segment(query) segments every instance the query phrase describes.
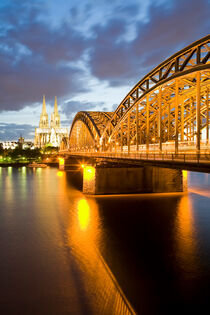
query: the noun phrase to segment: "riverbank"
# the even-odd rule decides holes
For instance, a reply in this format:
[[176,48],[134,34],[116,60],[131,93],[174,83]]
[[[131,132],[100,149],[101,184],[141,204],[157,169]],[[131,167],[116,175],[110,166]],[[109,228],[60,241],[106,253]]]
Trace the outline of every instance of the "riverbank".
[[20,162],[11,162],[9,163],[0,163],[0,167],[12,167],[10,166],[15,167],[21,167],[26,166],[30,163],[28,162],[22,162],[24,163]]

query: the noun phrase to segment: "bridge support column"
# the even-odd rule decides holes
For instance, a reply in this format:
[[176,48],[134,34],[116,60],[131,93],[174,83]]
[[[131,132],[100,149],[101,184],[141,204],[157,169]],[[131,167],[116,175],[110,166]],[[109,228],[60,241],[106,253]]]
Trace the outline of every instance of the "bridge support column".
[[148,166],[144,167],[98,167],[86,166],[83,171],[83,192],[87,194],[110,194],[133,193],[153,193],[176,192],[181,192],[186,190],[186,176],[184,176],[181,170]]
[[168,141],[170,141],[171,129],[171,110],[170,103],[168,103]]
[[162,151],[162,89],[160,88],[158,96],[158,130],[159,146],[159,150],[161,154]]
[[209,90],[207,87],[206,96],[206,142],[208,145],[209,141]]
[[130,153],[130,113],[128,113],[128,118],[127,118],[128,120],[127,125],[128,123],[127,130],[127,140],[128,154]]
[[120,140],[121,152],[123,152],[123,123],[121,123],[121,134],[120,132],[121,135]]
[[178,154],[178,114],[179,98],[179,91],[178,80],[176,77],[175,82],[175,154]]
[[182,95],[181,100],[181,141],[184,141],[184,99]]
[[196,141],[196,145],[197,153],[200,154],[200,140],[201,136],[200,115],[200,104],[201,100],[200,95],[200,80],[201,76],[199,71],[198,70],[196,77],[196,129],[197,131],[196,136],[197,134]]
[[[192,115],[193,107],[194,104],[193,97],[191,97],[190,104],[190,123],[189,127],[190,135],[190,141],[195,140],[193,139],[194,137],[194,127],[192,119]],[[188,133],[188,129],[187,132],[187,140],[189,141]]]
[[139,107],[137,103],[136,108],[136,151],[139,151],[139,143],[138,145],[139,139],[139,122],[138,117]]
[[149,116],[150,112],[149,107],[149,95],[147,95],[146,98],[146,149],[148,153],[149,150]]

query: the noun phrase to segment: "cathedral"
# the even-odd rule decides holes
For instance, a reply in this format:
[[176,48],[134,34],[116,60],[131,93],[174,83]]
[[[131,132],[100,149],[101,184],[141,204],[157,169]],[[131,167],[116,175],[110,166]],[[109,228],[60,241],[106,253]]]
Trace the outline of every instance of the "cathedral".
[[40,117],[39,128],[35,128],[35,138],[34,145],[37,147],[43,147],[47,144],[51,144],[53,146],[59,147],[62,140],[64,138],[68,137],[68,128],[63,127],[63,129],[60,125],[60,116],[58,112],[57,99],[55,96],[54,110],[52,114],[51,115],[50,125],[49,127],[48,115],[46,109],[45,95],[44,97],[43,95],[43,103],[42,112]]

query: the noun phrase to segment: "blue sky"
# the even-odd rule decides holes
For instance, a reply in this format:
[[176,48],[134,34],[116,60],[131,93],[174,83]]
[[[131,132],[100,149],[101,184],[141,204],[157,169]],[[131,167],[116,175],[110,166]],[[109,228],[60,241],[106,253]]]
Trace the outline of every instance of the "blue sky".
[[154,67],[178,50],[209,33],[210,25],[209,19],[210,7],[210,0],[133,0],[127,1],[111,0],[70,0],[38,0],[34,1],[20,0],[1,0],[0,7],[0,140],[16,140],[21,133],[26,139],[33,139],[34,128],[38,125],[42,102],[42,94],[46,95],[48,115],[52,112],[55,94],[58,98],[58,103],[63,124],[69,127],[76,112],[82,110],[92,110],[113,111],[132,87],[137,82]]

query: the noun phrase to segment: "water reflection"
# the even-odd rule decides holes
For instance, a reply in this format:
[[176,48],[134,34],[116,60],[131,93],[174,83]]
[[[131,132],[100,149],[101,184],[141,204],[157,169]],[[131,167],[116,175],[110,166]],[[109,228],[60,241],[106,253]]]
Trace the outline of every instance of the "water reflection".
[[176,238],[177,252],[177,256],[181,269],[185,270],[185,275],[191,276],[195,272],[197,271],[198,267],[198,263],[196,251],[197,250],[196,245],[196,239],[194,221],[193,206],[192,201],[189,194],[185,194],[181,199],[178,205],[178,209],[177,216],[175,224],[176,230],[175,236]]
[[[0,310],[0,314],[131,314],[133,310],[123,293],[121,287],[140,314],[179,314],[181,302],[193,312],[196,303],[200,305],[209,300],[210,267],[210,227],[209,199],[204,197],[204,192],[209,195],[210,176],[197,174],[204,187],[190,187],[196,193],[157,194],[87,197],[75,188],[81,172],[63,172],[56,169],[32,169],[26,168],[14,169],[1,168],[0,173],[0,227],[0,247],[1,251],[0,270],[1,285],[0,295],[5,302],[3,304],[7,311]],[[191,174],[183,173],[183,177],[188,177],[191,181]],[[196,176],[192,175],[197,186]],[[171,313],[171,304],[174,308]]]
[[14,202],[14,191],[13,187],[12,172],[11,168],[9,169],[8,167],[7,173],[8,171],[7,177],[6,175],[5,180],[3,184],[4,185],[3,189],[5,201],[9,203],[10,204]]
[[90,220],[90,209],[87,201],[85,200],[87,199],[82,199],[80,200],[79,200],[77,208],[78,208],[78,215],[79,225],[81,229],[82,230],[86,230],[89,224]]
[[84,285],[85,294],[88,298],[92,314],[133,314],[135,313],[131,306],[124,295],[120,287],[101,254],[100,248],[104,241],[103,236],[103,232],[97,204],[94,198],[90,198],[86,199],[82,194],[74,202],[73,210],[69,219],[68,235],[69,245],[73,252],[81,272],[82,281]]
[[62,177],[64,174],[64,172],[62,171],[58,171],[57,174],[58,177]]

